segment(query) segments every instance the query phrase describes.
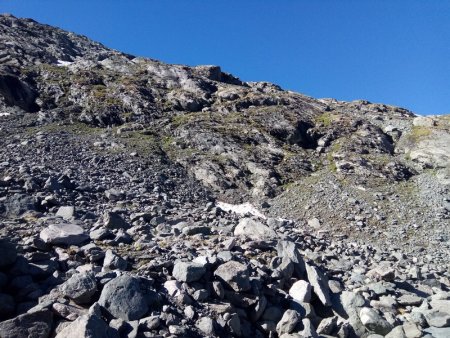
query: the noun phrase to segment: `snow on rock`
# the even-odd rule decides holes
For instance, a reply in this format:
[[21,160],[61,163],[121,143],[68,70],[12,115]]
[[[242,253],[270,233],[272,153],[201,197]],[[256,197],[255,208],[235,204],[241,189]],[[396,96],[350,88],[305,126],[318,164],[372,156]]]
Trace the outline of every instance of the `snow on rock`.
[[230,211],[240,215],[245,215],[250,214],[257,217],[264,219],[268,218],[263,214],[250,203],[249,202],[241,204],[231,204],[223,202],[218,202],[216,206],[224,211],[229,212],[231,212]]

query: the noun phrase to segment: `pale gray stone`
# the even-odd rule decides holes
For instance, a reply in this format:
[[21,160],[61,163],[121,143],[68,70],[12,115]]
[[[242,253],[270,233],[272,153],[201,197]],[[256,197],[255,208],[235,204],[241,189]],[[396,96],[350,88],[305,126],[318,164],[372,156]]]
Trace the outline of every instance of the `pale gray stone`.
[[65,223],[60,224],[52,224],[40,232],[40,238],[46,243],[56,245],[78,245],[88,240],[89,236],[86,234],[81,226],[75,224]]

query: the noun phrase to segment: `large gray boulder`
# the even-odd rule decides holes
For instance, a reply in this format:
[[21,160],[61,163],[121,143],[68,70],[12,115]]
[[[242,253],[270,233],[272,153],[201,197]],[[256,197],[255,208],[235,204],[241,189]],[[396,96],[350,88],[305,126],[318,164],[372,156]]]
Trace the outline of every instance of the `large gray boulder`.
[[149,289],[148,282],[143,279],[134,277],[127,275],[123,275],[113,279],[105,285],[100,296],[99,303],[102,306],[115,317],[128,321],[137,320],[143,317],[149,311],[151,307],[157,300],[157,294]]
[[83,273],[77,273],[72,276],[64,283],[59,287],[63,295],[74,300],[74,302],[78,304],[82,304],[89,303],[97,290],[97,284],[96,279],[93,273],[89,272]]
[[46,309],[30,313],[26,313],[18,316],[12,319],[0,322],[0,338],[45,338],[49,337],[51,331],[53,320],[53,315],[51,311]]
[[249,272],[247,266],[238,262],[234,261],[230,261],[219,266],[214,273],[219,279],[235,291],[239,292],[244,291],[248,291],[251,287],[249,277]]
[[46,243],[56,245],[78,245],[84,242],[90,238],[84,231],[82,227],[76,224],[66,223],[62,223],[60,224],[52,224],[40,232],[40,238]]
[[251,218],[242,218],[234,230],[234,236],[241,236],[249,238],[253,240],[270,240],[275,239],[277,235],[276,235],[275,231],[270,228],[266,225],[259,221],[255,220]]

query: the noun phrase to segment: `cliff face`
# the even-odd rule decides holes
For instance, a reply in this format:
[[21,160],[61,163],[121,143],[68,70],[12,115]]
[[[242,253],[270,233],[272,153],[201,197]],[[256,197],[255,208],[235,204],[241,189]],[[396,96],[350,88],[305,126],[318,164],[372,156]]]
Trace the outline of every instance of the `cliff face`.
[[[413,255],[425,250],[433,256],[442,272],[449,246],[450,120],[448,116],[418,117],[406,109],[363,101],[344,102],[331,99],[314,99],[265,82],[245,82],[215,66],[186,67],[125,54],[107,48],[84,37],[26,19],[3,15],[0,19],[0,174],[0,214],[6,225],[2,230],[4,235],[33,242],[33,236],[50,222],[62,205],[77,209],[68,219],[77,219],[94,232],[92,240],[106,241],[102,249],[119,244],[130,257],[129,264],[134,269],[150,260],[154,269],[173,268],[173,258],[194,245],[214,245],[223,238],[211,236],[211,241],[179,239],[178,235],[186,236],[219,234],[232,235],[239,217],[224,213],[217,202],[239,203],[250,201],[280,238],[294,239],[300,231],[339,239],[337,246],[329,249],[334,254],[345,238],[362,243],[378,244],[386,251],[405,250]],[[324,250],[321,239],[315,239],[301,250]],[[131,232],[117,232],[124,224],[133,225]],[[137,247],[147,248],[151,253],[147,259]],[[250,251],[264,248],[243,242]],[[50,248],[38,241],[38,249]],[[236,245],[225,245],[227,253]],[[104,231],[102,227],[113,228],[114,232]],[[278,284],[286,289],[289,281]],[[365,249],[369,259],[375,255]],[[253,226],[243,225],[241,232]],[[166,259],[155,258],[159,253]],[[251,309],[256,303],[249,300]]]

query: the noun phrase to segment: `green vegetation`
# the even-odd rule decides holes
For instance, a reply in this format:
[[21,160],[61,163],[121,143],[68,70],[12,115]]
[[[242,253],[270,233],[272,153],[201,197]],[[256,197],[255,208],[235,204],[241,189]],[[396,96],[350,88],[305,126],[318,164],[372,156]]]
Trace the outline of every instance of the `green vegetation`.
[[426,138],[426,137],[431,135],[431,131],[430,128],[421,126],[413,126],[409,135],[408,136],[412,142],[418,142],[422,139]]
[[124,144],[129,148],[136,151],[141,154],[158,153],[160,152],[160,146],[158,138],[154,135],[149,133],[145,133],[137,131],[131,131],[124,134],[121,138]]
[[315,118],[315,122],[318,124],[322,124],[323,126],[328,127],[331,125],[334,120],[334,115],[328,112],[326,112],[320,115]]

